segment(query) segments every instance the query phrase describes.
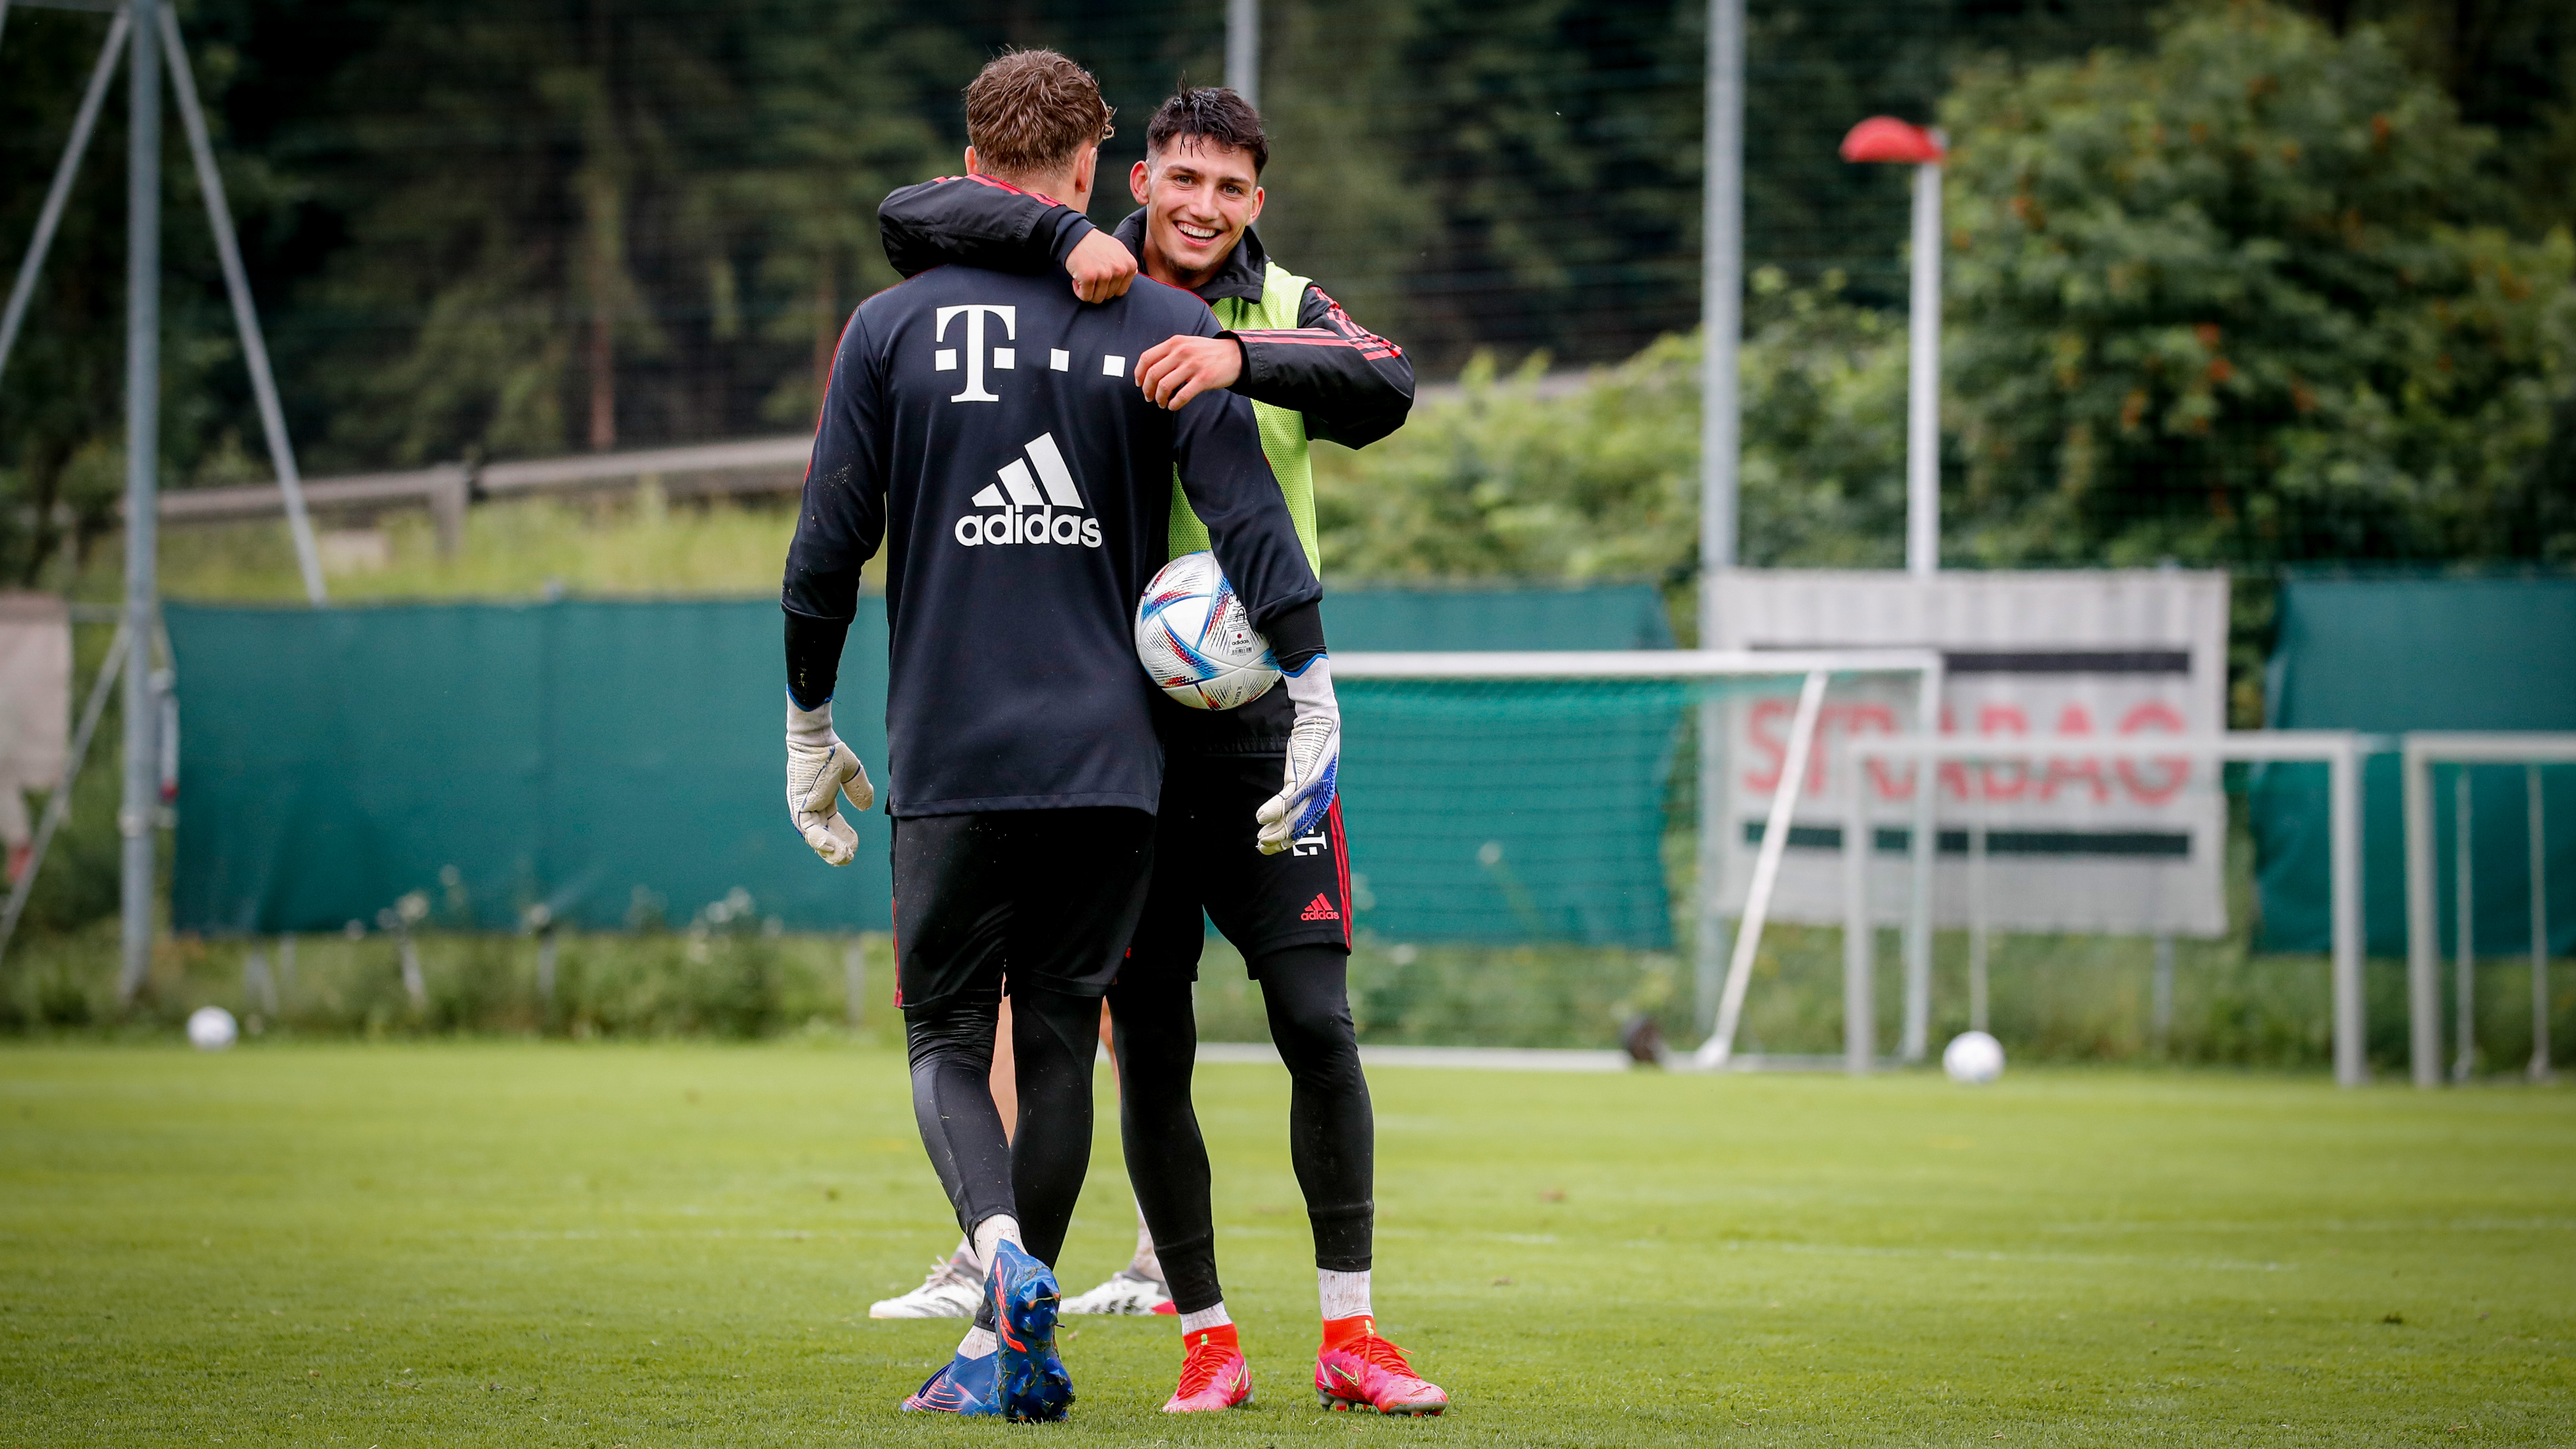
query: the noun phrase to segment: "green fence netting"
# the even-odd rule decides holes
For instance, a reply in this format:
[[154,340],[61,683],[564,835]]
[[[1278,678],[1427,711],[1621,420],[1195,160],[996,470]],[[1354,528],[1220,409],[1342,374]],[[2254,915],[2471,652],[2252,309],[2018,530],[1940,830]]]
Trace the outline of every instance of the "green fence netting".
[[[519,929],[538,904],[564,925],[598,930],[681,923],[739,888],[782,930],[889,930],[886,820],[862,819],[858,862],[837,872],[814,859],[783,821],[779,748],[779,613],[770,601],[563,602],[310,610],[168,605],[183,719],[174,924],[218,934],[371,927],[406,894],[426,897],[430,924],[489,930]],[[1353,681],[1346,689],[1345,813],[1360,926],[1399,940],[1556,940],[1659,948],[1671,940],[1661,841],[1685,705],[1679,685],[1429,685]],[[1668,647],[1672,637],[1654,589],[1633,586],[1582,590],[1349,592],[1327,602],[1327,625],[1337,650]],[[845,655],[837,723],[872,767],[883,761],[884,622],[880,602],[867,599]]]
[[[2279,637],[2269,679],[2269,719],[2278,728],[2348,728],[2386,735],[2419,730],[2576,730],[2576,578],[2292,579],[2282,584]],[[2327,780],[2322,765],[2270,765],[2255,770],[2250,788],[2265,948],[2323,952],[2329,945]],[[2472,939],[2482,956],[2527,953],[2531,938],[2527,776],[2519,764],[2471,768]],[[2382,752],[2364,764],[2364,902],[2370,953],[2397,957],[2407,950],[2400,761]],[[2542,769],[2550,934],[2555,954],[2576,950],[2576,767]],[[2454,767],[2438,767],[2434,789],[2440,930],[2447,955],[2456,939]]]

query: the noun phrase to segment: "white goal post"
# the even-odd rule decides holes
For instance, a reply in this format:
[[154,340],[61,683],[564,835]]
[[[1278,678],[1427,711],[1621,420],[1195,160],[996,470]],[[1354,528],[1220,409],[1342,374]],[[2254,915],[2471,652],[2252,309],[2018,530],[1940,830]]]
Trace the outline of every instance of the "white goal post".
[[[1827,681],[1837,674],[1914,676],[1918,727],[1937,720],[1944,680],[1944,656],[1932,649],[1853,648],[1849,649],[1463,652],[1360,652],[1333,656],[1337,680],[1510,681],[1800,679],[1800,703],[1791,730],[1786,763],[1774,790],[1746,901],[1726,963],[1714,1029],[1694,1056],[1693,1065],[1714,1070],[1727,1065],[1784,852]],[[1928,1034],[1932,943],[1933,795],[1916,791],[1909,854],[1911,882],[1904,938],[1904,1060],[1921,1060]],[[1715,767],[1724,746],[1720,704],[1701,705],[1696,965],[1703,990],[1715,982],[1723,931],[1716,869],[1726,819]]]

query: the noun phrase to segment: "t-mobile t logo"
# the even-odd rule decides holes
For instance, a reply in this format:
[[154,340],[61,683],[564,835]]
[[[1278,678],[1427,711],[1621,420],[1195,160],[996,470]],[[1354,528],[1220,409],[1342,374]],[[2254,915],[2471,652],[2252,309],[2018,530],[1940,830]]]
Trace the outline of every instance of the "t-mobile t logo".
[[973,507],[1003,510],[993,514],[964,514],[953,524],[953,536],[964,546],[1049,543],[1097,548],[1103,546],[1098,519],[1074,516],[1087,508],[1051,432],[1026,443],[1023,458],[1015,458],[996,472],[1000,482],[981,489],[971,500]]
[[[964,361],[967,376],[965,389],[948,400],[955,402],[1001,400],[984,386],[988,356],[985,339],[987,314],[998,317],[1008,339],[1016,340],[1015,307],[1006,305],[966,304],[938,308],[935,320],[935,341],[946,342],[951,320],[960,314],[966,315]],[[1015,369],[1015,351],[1007,346],[993,346],[989,352],[989,366],[997,371]],[[955,371],[959,363],[958,348],[938,348],[933,355],[934,371]]]

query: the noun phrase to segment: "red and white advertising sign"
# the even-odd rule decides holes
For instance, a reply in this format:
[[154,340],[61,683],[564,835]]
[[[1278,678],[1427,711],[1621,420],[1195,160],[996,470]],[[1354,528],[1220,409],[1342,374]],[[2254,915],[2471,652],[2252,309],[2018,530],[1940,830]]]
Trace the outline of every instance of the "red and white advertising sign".
[[[1717,648],[1935,647],[1946,660],[1941,732],[2047,742],[2047,753],[2027,760],[1945,763],[1931,771],[1938,842],[1933,914],[1944,927],[1969,922],[1971,832],[1982,826],[1986,842],[1985,917],[1996,930],[2219,936],[2227,930],[2223,878],[2227,802],[2213,762],[2101,758],[2084,752],[2088,739],[2217,734],[2225,728],[2226,575],[2175,570],[1949,573],[1922,580],[1897,572],[1733,571],[1716,582]],[[1913,733],[1916,702],[1910,679],[1839,681],[1828,695],[1771,911],[1776,920],[1836,925],[1842,918],[1841,835],[1853,777],[1852,735]],[[1787,746],[1794,700],[1778,696],[1736,699],[1729,707],[1724,907],[1740,911]],[[1871,907],[1880,922],[1902,922],[1911,875],[1904,865],[1920,768],[1909,762],[1874,762],[1858,771],[1872,842]]]

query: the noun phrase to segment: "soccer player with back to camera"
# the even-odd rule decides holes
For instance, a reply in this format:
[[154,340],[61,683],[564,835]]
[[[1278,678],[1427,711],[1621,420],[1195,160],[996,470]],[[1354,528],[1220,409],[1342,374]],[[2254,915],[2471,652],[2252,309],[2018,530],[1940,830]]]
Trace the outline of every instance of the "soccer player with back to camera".
[[[1229,712],[1200,712],[1157,701],[1157,720],[1168,748],[1155,879],[1130,957],[1108,995],[1129,1162],[1181,1161],[1182,1170],[1138,1175],[1142,1216],[1137,1259],[1107,1282],[1066,1304],[1066,1312],[1180,1311],[1186,1348],[1181,1383],[1167,1409],[1223,1408],[1249,1399],[1249,1377],[1218,1288],[1204,1146],[1188,1098],[1196,1034],[1190,994],[1203,946],[1202,909],[1237,947],[1260,985],[1273,1038],[1292,1074],[1291,1150],[1313,1228],[1323,1323],[1315,1387],[1328,1404],[1406,1413],[1440,1412],[1448,1400],[1375,1330],[1369,1287],[1373,1247],[1373,1120],[1347,997],[1349,881],[1338,805],[1317,828],[1284,842],[1258,840],[1239,817],[1276,792],[1290,743],[1293,685]],[[1140,358],[1136,382],[1156,404],[1184,408],[1214,389],[1248,397],[1309,562],[1317,562],[1309,437],[1360,447],[1399,428],[1411,406],[1414,376],[1400,349],[1360,327],[1321,289],[1270,260],[1252,224],[1261,212],[1268,144],[1255,108],[1229,88],[1184,89],[1155,112],[1129,187],[1142,206],[1106,237],[1072,207],[970,174],[895,191],[879,212],[890,261],[908,276],[947,262],[1070,276],[1075,294],[1096,300],[1124,292],[1138,257],[1148,278],[1196,293],[1224,331],[1174,336]],[[973,1271],[962,1250],[913,1293],[875,1305],[877,1316],[924,1316],[961,1297]],[[1174,498],[1170,555],[1207,548],[1207,532],[1184,498]]]
[[[1199,300],[1156,283],[1093,307],[1053,280],[953,265],[870,297],[846,324],[830,376],[785,572],[788,799],[795,827],[827,862],[847,864],[857,841],[838,800],[865,810],[874,796],[861,765],[833,731],[829,704],[864,563],[884,548],[889,650],[887,713],[898,967],[918,1127],[986,1284],[975,1327],[905,1408],[1034,1419],[1061,1418],[1073,1391],[1053,1344],[1056,1258],[1088,1164],[1096,1022],[1149,892],[1163,769],[1151,713],[1158,692],[1134,655],[1131,623],[1139,595],[1164,554],[1175,477],[1254,622],[1301,685],[1293,693],[1302,776],[1243,813],[1277,823],[1319,818],[1328,807],[1339,739],[1314,578],[1243,397],[1213,390],[1174,411],[1155,406],[1129,380],[1134,362],[1175,335],[1212,336],[1219,330]],[[966,91],[970,167],[1029,192],[1086,201],[1110,114],[1089,74],[1054,52],[1023,50],[989,63]],[[1003,990],[1011,994],[1020,1132],[1007,1138],[987,1082]]]

